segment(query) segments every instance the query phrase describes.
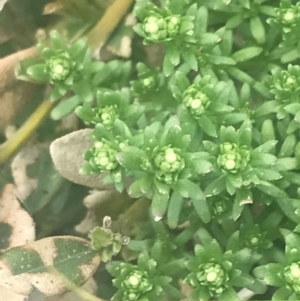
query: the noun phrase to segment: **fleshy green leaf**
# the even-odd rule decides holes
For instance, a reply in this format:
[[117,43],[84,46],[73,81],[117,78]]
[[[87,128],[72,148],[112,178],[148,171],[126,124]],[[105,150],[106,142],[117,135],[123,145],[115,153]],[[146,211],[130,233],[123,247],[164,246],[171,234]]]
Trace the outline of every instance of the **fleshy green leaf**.
[[254,58],[260,55],[263,50],[263,48],[259,47],[249,47],[238,51],[233,54],[232,57],[235,61],[240,62],[246,61]]
[[168,220],[169,227],[172,228],[176,228],[178,224],[180,215],[181,212],[184,199],[183,198],[179,193],[175,192],[173,192],[172,196],[171,196],[168,208],[167,216]]

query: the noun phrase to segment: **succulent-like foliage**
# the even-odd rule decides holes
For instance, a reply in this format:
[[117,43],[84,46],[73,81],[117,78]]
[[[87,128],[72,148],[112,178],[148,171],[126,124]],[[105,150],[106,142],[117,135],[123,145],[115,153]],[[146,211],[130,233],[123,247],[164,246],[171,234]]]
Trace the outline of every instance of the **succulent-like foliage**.
[[[96,219],[110,211],[118,227],[96,227],[90,233],[90,252],[101,254],[102,261],[109,262],[107,268],[117,289],[114,296],[115,301],[190,300],[246,300],[245,293],[275,300],[300,299],[299,225],[300,221],[300,134],[300,69],[299,65],[300,11],[299,1],[243,0],[161,0],[157,1],[135,0],[132,7],[136,24],[130,28],[128,19],[116,29],[100,53],[100,57],[105,59],[105,50],[121,55],[117,48],[132,43],[132,55],[123,60],[99,61],[93,51],[81,40],[70,43],[56,32],[51,32],[49,43],[46,39],[39,46],[41,57],[21,74],[39,82],[50,83],[52,100],[60,100],[50,115],[55,120],[74,112],[81,120],[80,126],[91,127],[61,138],[50,151],[59,153],[59,145],[63,145],[61,160],[54,160],[57,169],[71,167],[67,178],[95,189],[112,190],[120,197],[102,204],[88,211]],[[33,194],[23,204],[29,211],[38,212],[45,200],[36,205],[32,199],[42,199]],[[121,250],[125,233],[131,238],[130,243]],[[52,170],[43,182],[55,182]],[[88,35],[88,42],[94,44],[93,36]],[[117,262],[111,258],[117,254]],[[66,29],[66,37],[71,35]]]

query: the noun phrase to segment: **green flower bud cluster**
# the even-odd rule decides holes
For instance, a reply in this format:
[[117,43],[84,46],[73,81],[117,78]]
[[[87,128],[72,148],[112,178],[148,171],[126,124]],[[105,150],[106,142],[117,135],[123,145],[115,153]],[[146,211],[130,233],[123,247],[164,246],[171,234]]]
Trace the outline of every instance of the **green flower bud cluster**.
[[101,171],[107,171],[115,169],[118,165],[118,163],[116,159],[117,151],[107,144],[107,142],[103,139],[100,141],[95,142],[93,147],[91,151],[92,151],[93,156],[89,161],[89,162],[92,166],[97,168]]
[[168,184],[172,184],[177,180],[179,172],[184,168],[185,164],[183,159],[181,158],[179,149],[171,147],[171,145],[165,147],[163,147],[154,158],[154,164],[158,170],[155,171],[156,176],[158,180],[164,183]]
[[283,36],[283,40],[288,43],[295,44],[300,35],[299,28],[300,30],[300,3],[298,2],[294,5],[293,6],[290,0],[282,0],[279,8],[276,8],[275,11],[276,16],[275,17],[268,20],[268,21],[271,25],[274,24],[280,25],[282,29]]
[[227,198],[218,196],[217,197],[213,197],[208,199],[209,202],[211,203],[212,211],[215,217],[223,215],[229,208],[229,203],[228,205],[229,200]]
[[286,282],[291,286],[295,293],[300,295],[300,262],[298,261],[299,262],[295,262],[284,268],[284,277]]
[[54,83],[57,82],[64,81],[71,75],[74,70],[76,63],[76,62],[72,60],[70,56],[67,52],[63,52],[50,58],[46,61],[46,72],[49,73],[51,81]]
[[118,106],[114,104],[115,105],[109,105],[102,108],[93,108],[94,117],[92,123],[97,124],[97,123],[101,123],[107,127],[109,128],[115,121],[115,120],[119,117]]
[[155,12],[151,12],[149,16],[144,19],[142,27],[146,40],[153,42],[159,42],[172,40],[179,32],[180,27],[181,19],[179,15],[174,15],[166,17],[166,18],[159,14]]
[[191,114],[192,114],[195,119],[197,119],[204,113],[206,108],[210,105],[211,101],[209,96],[205,93],[204,93],[199,85],[194,84],[187,88],[186,90],[183,94],[183,104]]
[[242,227],[240,232],[240,236],[242,240],[243,245],[248,248],[253,250],[257,250],[258,249],[263,248],[267,245],[267,241],[265,237],[266,236],[266,232],[261,232],[261,231],[258,225],[254,225],[256,226],[251,228],[247,227]]
[[211,296],[215,296],[223,293],[228,287],[229,276],[219,263],[209,262],[210,263],[201,264],[198,268],[198,272],[187,275],[186,282],[195,287],[202,286],[207,287],[209,292]]
[[145,293],[151,291],[153,287],[153,285],[149,279],[148,273],[143,271],[137,270],[133,270],[133,271],[129,273],[122,283],[122,288],[123,288],[125,292],[122,300],[127,301],[148,301],[148,298],[145,296],[143,296]]
[[146,96],[150,95],[155,92],[159,87],[160,81],[160,75],[159,70],[153,70],[149,69],[146,65],[142,63],[138,63],[137,66],[138,76],[138,80],[133,81],[131,82],[132,88],[132,90],[136,93],[140,95]]
[[248,149],[244,146],[240,147],[236,144],[234,143],[226,142],[220,145],[220,151],[219,155],[217,159],[217,163],[219,167],[223,172],[230,173],[236,173],[245,168],[250,160],[250,153]]
[[287,70],[283,70],[277,69],[272,70],[272,75],[269,79],[270,90],[274,95],[276,100],[283,102],[298,102],[300,95],[300,66],[296,65],[289,65]]
[[286,3],[287,5],[283,5],[283,3],[282,2],[281,7],[276,9],[276,14],[277,22],[281,24],[284,28],[284,32],[289,32],[292,28],[300,24],[300,5],[299,1],[296,5],[288,5],[288,1]]

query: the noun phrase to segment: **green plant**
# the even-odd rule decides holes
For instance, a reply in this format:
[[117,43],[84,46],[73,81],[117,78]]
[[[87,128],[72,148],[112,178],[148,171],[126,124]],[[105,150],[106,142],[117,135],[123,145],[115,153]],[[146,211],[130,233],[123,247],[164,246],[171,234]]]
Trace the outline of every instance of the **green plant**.
[[[251,298],[295,300],[300,297],[300,255],[299,251],[300,197],[300,146],[299,139],[300,117],[299,58],[300,7],[298,1],[244,0],[162,0],[158,1],[136,0],[132,9],[138,23],[134,26],[133,53],[129,59],[104,62],[94,57],[84,38],[68,44],[65,37],[55,31],[37,46],[42,56],[20,68],[19,78],[49,83],[52,89],[51,100],[58,103],[51,113],[53,119],[58,120],[74,112],[88,130],[71,133],[53,142],[52,146],[63,141],[68,148],[51,152],[55,165],[62,175],[76,183],[117,194],[109,200],[114,208],[107,209],[114,220],[110,225],[91,229],[89,236],[91,257],[99,253],[113,279],[108,296],[117,301],[182,300],[247,300]],[[159,63],[151,64],[146,45],[154,45],[163,54]],[[113,46],[125,36],[126,24],[122,24],[109,42]],[[109,206],[106,202],[100,210],[95,209],[96,221],[102,223],[102,210]],[[124,195],[124,190],[128,194],[129,202]],[[61,167],[66,158],[70,160]]]

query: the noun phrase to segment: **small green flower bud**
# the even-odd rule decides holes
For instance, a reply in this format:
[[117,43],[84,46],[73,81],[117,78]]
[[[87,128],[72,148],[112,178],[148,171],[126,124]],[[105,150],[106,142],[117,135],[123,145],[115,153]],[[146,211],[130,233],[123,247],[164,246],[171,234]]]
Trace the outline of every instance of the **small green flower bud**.
[[220,216],[228,210],[228,200],[224,198],[220,198],[219,196],[217,197],[213,197],[212,204],[212,209],[215,216]]
[[299,25],[300,19],[300,7],[299,3],[295,5],[291,5],[290,7],[282,7],[278,9],[276,9],[276,18],[278,23],[282,24],[282,26],[286,27],[285,29],[294,27],[298,25]]
[[180,27],[181,21],[181,19],[179,15],[174,15],[166,18],[167,26],[167,30],[169,37],[173,37],[177,35],[178,35]]
[[115,169],[118,165],[118,163],[116,160],[117,151],[112,148],[106,143],[102,140],[102,141],[95,142],[94,146],[92,149],[93,155],[93,160],[96,166],[102,171]]
[[222,266],[216,263],[206,263],[208,264],[203,264],[199,266],[198,272],[197,275],[197,279],[201,285],[206,286],[207,286],[211,294],[211,295],[215,295],[220,294],[227,288],[227,283],[229,279],[227,273],[223,270]]
[[235,143],[232,143],[226,142],[220,145],[220,153],[218,157],[217,161],[219,168],[225,172],[236,173],[240,170],[245,168],[250,160],[250,152],[244,147],[239,148]]
[[204,113],[206,108],[208,107],[211,102],[208,96],[200,90],[200,88],[195,85],[191,85],[183,94],[183,104],[187,109],[194,117],[196,119],[197,119]]
[[97,108],[93,109],[93,110],[95,114],[94,123],[101,123],[107,127],[110,127],[115,121],[119,116],[118,112],[118,108],[117,105],[109,105],[102,108]]
[[72,72],[74,68],[75,64],[67,53],[63,53],[61,54],[53,57],[46,61],[46,67],[51,78],[52,82],[62,81],[66,80]]
[[285,267],[284,272],[284,277],[287,283],[291,285],[294,290],[297,294],[300,294],[300,262],[295,262],[289,265],[290,266]]
[[151,15],[145,19],[142,26],[146,36],[146,38],[154,42],[159,42],[163,41],[168,37],[167,24],[166,20],[161,16],[159,14],[153,13]]
[[130,291],[133,292],[138,292],[139,294],[143,294],[146,292],[151,290],[153,286],[149,280],[146,272],[143,272],[139,270],[134,270],[127,276],[122,285],[123,285],[125,289]]
[[156,172],[156,177],[161,181],[167,184],[171,184],[175,181],[176,181],[178,174],[184,167],[184,160],[181,158],[179,149],[169,146],[161,149],[158,153],[154,159],[154,163],[155,165],[158,169]]

